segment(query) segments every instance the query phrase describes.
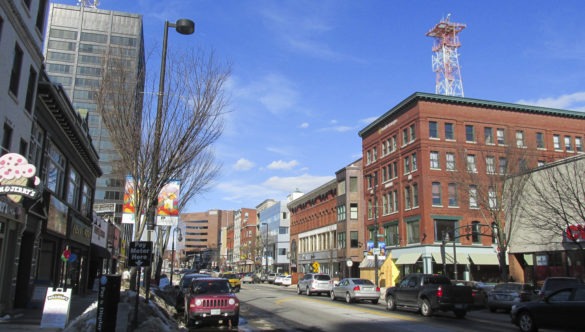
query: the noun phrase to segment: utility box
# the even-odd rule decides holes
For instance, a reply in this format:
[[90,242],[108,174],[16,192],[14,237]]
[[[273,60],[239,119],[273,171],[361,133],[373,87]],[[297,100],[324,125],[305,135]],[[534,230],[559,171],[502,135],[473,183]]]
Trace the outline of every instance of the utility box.
[[96,318],[96,332],[104,332],[115,331],[116,329],[117,314],[118,304],[120,300],[121,275],[102,275],[99,280],[98,300]]

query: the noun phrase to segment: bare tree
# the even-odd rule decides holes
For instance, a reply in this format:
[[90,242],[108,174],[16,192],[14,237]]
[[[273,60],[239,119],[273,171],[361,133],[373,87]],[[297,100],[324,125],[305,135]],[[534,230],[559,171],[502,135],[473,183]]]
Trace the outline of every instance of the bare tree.
[[529,232],[518,230],[519,236],[523,236],[525,241],[539,244],[553,250],[566,250],[570,252],[579,252],[581,253],[572,259],[580,259],[585,266],[585,155],[581,154],[574,157],[561,160],[546,165],[531,174],[524,196],[525,201],[522,207],[523,219],[523,227],[531,229],[538,229],[537,236]]
[[465,235],[488,236],[492,238],[498,254],[501,281],[507,281],[509,272],[506,258],[511,232],[506,232],[506,226],[514,222],[517,217],[521,195],[528,179],[521,175],[530,167],[536,166],[536,155],[529,149],[525,147],[517,147],[514,143],[503,146],[495,146],[491,149],[484,149],[472,150],[462,149],[457,152],[458,160],[463,161],[465,165],[457,165],[452,172],[452,180],[460,190],[469,205],[470,209],[476,209],[479,218],[483,219],[484,223],[474,226],[479,228],[474,229],[472,224],[462,225]]
[[[217,61],[215,54],[192,50],[168,59],[162,108],[157,110],[158,95],[155,91],[156,80],[147,78],[143,72],[137,73],[131,70],[135,65],[112,51],[105,60],[101,83],[95,94],[98,112],[109,133],[113,145],[120,157],[116,166],[120,173],[129,175],[134,179],[132,200],[135,210],[134,215],[135,225],[134,240],[140,239],[148,224],[155,221],[143,217],[153,215],[162,188],[171,180],[180,180],[179,211],[190,200],[207,189],[220,170],[221,165],[215,161],[212,146],[221,135],[223,128],[223,116],[227,103],[223,88],[230,74],[230,66]],[[160,258],[168,243],[171,227],[159,227],[157,238],[157,254]],[[159,128],[160,135],[155,135],[155,128]]]

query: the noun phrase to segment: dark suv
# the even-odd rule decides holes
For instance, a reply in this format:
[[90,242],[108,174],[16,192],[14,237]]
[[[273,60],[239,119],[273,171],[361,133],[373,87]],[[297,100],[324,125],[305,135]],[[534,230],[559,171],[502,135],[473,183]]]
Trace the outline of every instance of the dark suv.
[[573,277],[548,277],[544,282],[542,287],[539,292],[539,298],[543,298],[550,294],[556,290],[563,288],[567,288],[579,284],[583,283],[581,279]]
[[314,273],[308,273],[303,276],[297,283],[297,294],[305,294],[309,296],[315,293],[320,294],[326,294],[328,297],[333,287],[333,282],[330,276],[326,274]]

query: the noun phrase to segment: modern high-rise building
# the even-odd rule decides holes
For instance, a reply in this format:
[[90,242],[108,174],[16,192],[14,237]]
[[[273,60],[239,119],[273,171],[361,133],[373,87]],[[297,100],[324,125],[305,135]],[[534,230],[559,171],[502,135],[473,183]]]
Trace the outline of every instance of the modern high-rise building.
[[[125,68],[134,71],[133,77],[139,78],[134,83],[138,85],[137,91],[142,91],[145,63],[142,15],[78,6],[71,6],[52,3],[49,10],[47,33],[44,43],[44,50],[46,61],[46,70],[53,82],[60,83],[70,98],[76,111],[88,120],[91,138],[100,158],[100,166],[104,174],[97,181],[95,195],[95,210],[112,218],[118,226],[121,222],[121,213],[124,191],[124,184],[127,171],[118,166],[119,155],[113,143],[109,132],[97,111],[97,91],[106,68],[110,68],[107,63],[115,59],[124,63]],[[123,238],[131,236],[131,227],[121,234]],[[113,253],[115,259],[121,253]]]

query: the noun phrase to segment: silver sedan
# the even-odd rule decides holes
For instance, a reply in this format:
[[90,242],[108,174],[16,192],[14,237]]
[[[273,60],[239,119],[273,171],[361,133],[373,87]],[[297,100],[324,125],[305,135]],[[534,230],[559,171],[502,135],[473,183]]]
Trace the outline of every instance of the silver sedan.
[[357,278],[346,278],[339,281],[333,288],[330,294],[331,299],[334,301],[338,298],[344,298],[347,303],[366,300],[370,301],[374,304],[377,304],[380,298],[381,293],[379,288],[371,281],[367,279]]

